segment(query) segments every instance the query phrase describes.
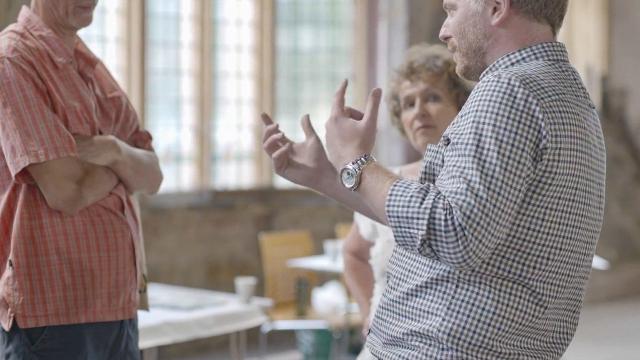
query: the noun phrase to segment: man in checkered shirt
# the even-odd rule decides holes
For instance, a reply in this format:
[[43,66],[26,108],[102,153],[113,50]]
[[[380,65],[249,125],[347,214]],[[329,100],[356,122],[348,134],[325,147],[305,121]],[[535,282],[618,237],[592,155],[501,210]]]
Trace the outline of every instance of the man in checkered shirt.
[[302,122],[307,140],[293,144],[265,114],[264,148],[272,158],[277,173],[293,181],[315,189],[393,228],[397,246],[391,260],[386,288],[367,340],[374,357],[382,359],[560,359],[575,331],[604,212],[605,152],[600,123],[594,105],[556,36],[567,9],[567,0],[444,0],[447,17],[439,35],[453,53],[459,75],[479,82],[463,109],[445,133],[439,143],[428,147],[419,183],[400,179],[368,157],[374,145],[380,90],[372,91],[364,114],[344,105],[345,82],[335,97],[332,115],[326,125],[327,156],[307,117]]

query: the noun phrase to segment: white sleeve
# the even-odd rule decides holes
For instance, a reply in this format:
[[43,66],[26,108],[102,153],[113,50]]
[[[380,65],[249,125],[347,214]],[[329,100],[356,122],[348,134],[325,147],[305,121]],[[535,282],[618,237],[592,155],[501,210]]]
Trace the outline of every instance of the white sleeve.
[[370,242],[374,242],[379,235],[379,233],[376,225],[377,223],[373,220],[372,220],[358,212],[354,212],[354,222],[357,226],[360,234],[364,239]]

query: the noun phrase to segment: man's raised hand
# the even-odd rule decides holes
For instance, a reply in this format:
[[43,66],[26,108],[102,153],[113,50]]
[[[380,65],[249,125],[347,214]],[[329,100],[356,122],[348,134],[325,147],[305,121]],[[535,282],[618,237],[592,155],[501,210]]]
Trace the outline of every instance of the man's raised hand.
[[327,154],[335,169],[339,169],[349,162],[366,153],[371,154],[375,143],[378,113],[382,92],[379,88],[372,90],[368,97],[365,113],[359,111],[345,105],[345,96],[348,83],[344,80],[335,94],[331,115],[326,124],[326,134]]
[[302,116],[301,125],[305,135],[305,140],[297,143],[292,141],[279,129],[279,125],[272,120],[267,114],[262,114],[261,119],[264,126],[262,142],[264,150],[272,160],[274,171],[279,175],[297,184],[311,188],[315,190],[319,190],[320,183],[324,180],[336,181],[335,170],[328,160],[322,144],[310,121],[309,115]]

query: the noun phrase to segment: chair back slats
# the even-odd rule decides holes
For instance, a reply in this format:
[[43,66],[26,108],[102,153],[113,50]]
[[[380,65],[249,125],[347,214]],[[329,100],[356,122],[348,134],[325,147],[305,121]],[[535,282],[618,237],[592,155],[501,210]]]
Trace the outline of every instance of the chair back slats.
[[265,231],[258,234],[261,256],[264,280],[264,295],[272,299],[276,305],[282,303],[292,302],[296,300],[295,286],[297,278],[304,277],[309,281],[309,286],[313,286],[316,282],[316,278],[315,274],[302,270],[288,268],[286,262],[292,258],[310,256],[314,254],[314,246],[311,234],[308,230],[289,230],[287,231]]

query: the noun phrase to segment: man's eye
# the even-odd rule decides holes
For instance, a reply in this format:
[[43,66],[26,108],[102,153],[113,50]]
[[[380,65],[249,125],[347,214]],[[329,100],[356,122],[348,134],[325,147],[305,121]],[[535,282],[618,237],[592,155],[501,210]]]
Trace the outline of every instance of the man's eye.
[[455,9],[448,7],[444,9],[445,12],[448,17],[454,16],[452,15],[455,13]]
[[408,109],[413,108],[415,104],[415,102],[413,101],[407,101],[409,102],[405,102],[403,108]]

